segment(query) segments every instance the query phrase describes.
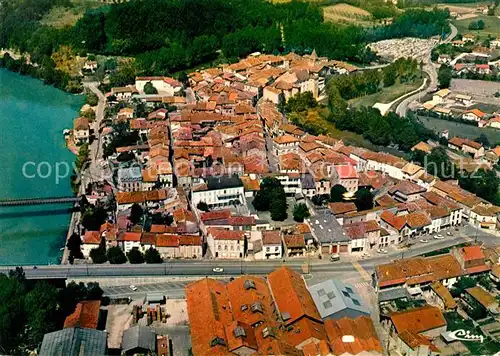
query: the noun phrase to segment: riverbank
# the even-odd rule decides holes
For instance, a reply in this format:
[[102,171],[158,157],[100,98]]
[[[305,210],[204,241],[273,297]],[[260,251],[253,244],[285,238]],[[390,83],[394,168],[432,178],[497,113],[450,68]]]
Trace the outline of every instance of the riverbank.
[[[45,197],[50,196],[71,196],[70,178],[71,171],[66,172],[65,166],[71,167],[75,157],[66,147],[62,134],[64,129],[71,125],[83,103],[83,97],[69,94],[46,85],[40,81],[26,76],[22,76],[0,68],[0,129],[3,135],[0,147],[0,169],[3,178],[0,182],[0,195],[2,199]],[[62,254],[61,248],[65,245],[65,240],[67,235],[71,204],[0,208],[0,265],[30,265],[58,263]]]

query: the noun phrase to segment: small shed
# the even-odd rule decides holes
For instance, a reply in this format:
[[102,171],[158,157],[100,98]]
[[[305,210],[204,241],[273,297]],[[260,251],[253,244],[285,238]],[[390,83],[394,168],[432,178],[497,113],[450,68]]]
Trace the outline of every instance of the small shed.
[[165,302],[165,295],[162,293],[147,293],[146,298],[147,303],[150,304],[161,304]]

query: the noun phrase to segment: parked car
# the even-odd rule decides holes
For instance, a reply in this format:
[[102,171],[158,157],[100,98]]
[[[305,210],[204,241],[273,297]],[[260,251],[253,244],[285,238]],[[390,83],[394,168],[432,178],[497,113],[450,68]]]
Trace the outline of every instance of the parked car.
[[445,237],[444,236],[440,234],[438,234],[437,237],[441,239]]
[[224,269],[219,267],[215,267],[214,269],[213,267],[213,272],[217,273],[221,273],[225,270]]
[[378,250],[377,248],[377,253],[382,254],[386,254],[388,253],[387,250],[380,248]]
[[442,239],[445,238],[441,235],[436,235],[435,234],[434,239],[440,240],[438,239]]
[[453,235],[452,232],[449,231],[445,234],[448,236],[452,236]]
[[426,243],[429,241],[426,239],[420,239],[420,242],[422,243]]
[[330,259],[331,262],[339,261],[340,259],[340,255],[338,254],[332,254],[329,259]]
[[130,285],[129,288],[133,291],[137,291],[138,288],[134,285]]

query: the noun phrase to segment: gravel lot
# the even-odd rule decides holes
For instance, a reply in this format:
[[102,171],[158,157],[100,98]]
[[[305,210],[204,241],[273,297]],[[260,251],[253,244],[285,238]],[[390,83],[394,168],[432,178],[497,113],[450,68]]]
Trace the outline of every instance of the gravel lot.
[[461,79],[452,79],[450,90],[454,93],[459,93],[468,95],[472,96],[473,100],[477,102],[483,102],[491,104],[500,105],[500,98],[495,98],[494,95],[495,93],[500,91],[500,85],[498,82],[488,81],[475,80]]

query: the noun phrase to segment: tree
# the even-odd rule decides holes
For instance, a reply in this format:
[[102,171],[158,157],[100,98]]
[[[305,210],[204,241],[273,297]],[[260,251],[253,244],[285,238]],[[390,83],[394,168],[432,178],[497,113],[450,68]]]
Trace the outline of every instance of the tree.
[[155,88],[151,82],[147,82],[144,86],[144,93],[147,94],[158,94],[158,92],[156,88]]
[[344,198],[344,195],[347,191],[345,187],[339,184],[335,184],[331,189],[330,194],[330,202],[342,202]]
[[294,112],[300,112],[317,106],[317,102],[314,98],[312,92],[307,91],[305,92],[296,94],[295,96],[291,97],[285,105],[285,112],[289,113]]
[[129,219],[132,224],[138,224],[141,220],[144,213],[143,209],[142,208],[139,204],[135,203],[134,203],[131,208]]
[[57,301],[58,291],[46,282],[38,282],[35,286],[24,298],[24,308],[27,319],[26,323],[28,339],[28,344],[35,348],[42,340],[43,335],[56,329],[58,318],[58,310],[59,306]]
[[2,347],[2,353],[8,353],[18,345],[24,326],[24,305],[23,298],[25,291],[24,283],[13,277],[0,274],[0,344]]
[[479,143],[485,147],[487,148],[491,147],[490,141],[484,133],[482,133],[479,137],[474,140],[474,141]]
[[287,207],[286,196],[284,200],[275,195],[274,196],[274,197],[270,204],[270,208],[271,218],[274,221],[284,221],[287,217]]
[[252,203],[256,210],[261,211],[267,211],[270,209],[270,205],[274,192],[283,188],[280,182],[275,178],[265,177],[260,186],[260,189],[257,193]]
[[98,282],[88,282],[87,285],[86,289],[87,291],[85,300],[99,300],[101,299],[104,292],[100,286]]
[[104,208],[100,206],[96,206],[90,205],[83,214],[81,220],[83,227],[88,231],[99,231],[101,226],[106,220],[108,218],[108,214]]
[[449,178],[453,178],[454,171],[453,166],[450,161],[447,153],[445,147],[436,147],[431,150],[431,153],[426,156],[425,157],[423,164],[425,170],[432,175],[436,176],[441,179]]
[[466,277],[461,277],[453,284],[451,289],[450,291],[453,297],[457,298],[458,297],[465,291],[463,290],[473,287],[477,284],[476,280],[470,277],[464,276]]
[[73,260],[76,259],[74,258],[80,259],[84,258],[83,254],[81,250],[81,243],[82,243],[81,239],[79,235],[75,233],[73,233],[68,240],[66,246],[69,250],[70,254],[69,258]]
[[163,261],[158,251],[152,247],[149,248],[149,249],[145,251],[144,257],[147,264],[149,264],[162,263]]
[[493,290],[493,283],[489,277],[488,275],[480,275],[482,276],[478,277],[478,284],[479,284],[485,288],[486,290],[491,291]]
[[91,92],[87,94],[86,100],[86,104],[90,105],[91,106],[96,106],[98,103],[98,99],[97,95],[92,92]]
[[442,88],[448,88],[450,85],[452,77],[452,68],[444,64],[442,64],[438,72],[438,77],[439,87]]
[[373,207],[373,195],[369,190],[364,188],[359,190],[355,193],[355,202],[354,202],[356,206],[359,211],[372,209]]
[[439,144],[442,146],[447,147],[448,145],[448,139],[446,137],[442,136],[439,139]]
[[89,255],[90,258],[94,264],[101,264],[107,262],[107,258],[106,251],[99,248],[93,248],[95,249],[91,249]]
[[310,215],[309,211],[306,204],[302,203],[301,203],[294,205],[293,216],[295,221],[299,222],[303,222],[305,218],[309,217]]
[[210,210],[207,203],[202,201],[200,201],[197,205],[197,209],[202,210],[200,211],[208,212]]
[[127,262],[127,259],[123,251],[120,247],[116,246],[112,246],[107,250],[106,254],[107,258],[111,264],[122,264]]
[[133,247],[127,254],[128,261],[132,264],[140,264],[144,263],[144,257],[142,253],[139,249],[138,247]]
[[461,188],[465,189],[490,202],[496,205],[500,205],[500,194],[499,190],[500,184],[500,178],[496,174],[494,170],[486,170],[482,168],[469,174],[465,172],[461,172],[459,179],[459,184]]

